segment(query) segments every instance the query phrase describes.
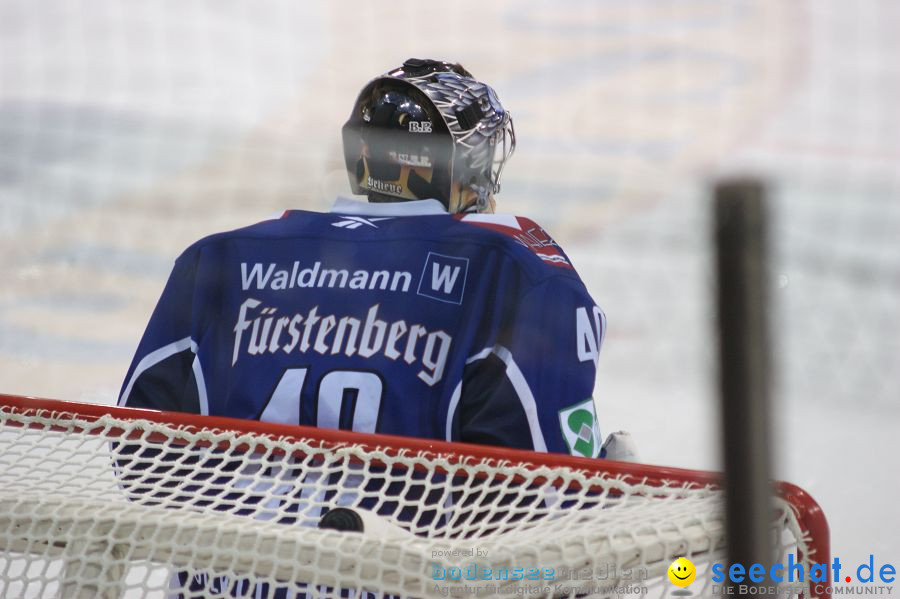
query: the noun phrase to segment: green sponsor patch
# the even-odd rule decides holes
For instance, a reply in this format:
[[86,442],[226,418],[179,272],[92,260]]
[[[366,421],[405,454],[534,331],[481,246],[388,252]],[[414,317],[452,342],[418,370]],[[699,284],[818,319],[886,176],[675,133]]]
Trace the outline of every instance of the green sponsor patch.
[[589,398],[584,401],[559,411],[559,418],[562,434],[572,455],[587,457],[595,457],[599,455],[602,443],[600,431],[596,416],[593,398]]

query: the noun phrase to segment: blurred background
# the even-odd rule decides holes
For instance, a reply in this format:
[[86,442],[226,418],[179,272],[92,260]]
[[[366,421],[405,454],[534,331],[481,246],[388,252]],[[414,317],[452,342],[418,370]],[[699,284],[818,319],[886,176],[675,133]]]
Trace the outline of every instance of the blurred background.
[[348,193],[339,136],[357,92],[368,80],[414,56],[458,61],[494,88],[515,119],[519,147],[504,173],[499,209],[539,221],[564,247],[609,319],[595,393],[603,432],[630,430],[645,462],[703,469],[719,467],[711,234],[709,186],[717,177],[738,173],[765,177],[772,194],[772,287],[777,379],[774,401],[776,475],[804,487],[821,503],[831,523],[834,555],[858,564],[874,552],[877,563],[900,561],[900,541],[885,533],[899,522],[897,464],[900,453],[900,153],[900,4],[892,0],[635,0],[619,2],[592,0],[414,2],[175,0],[0,0],[0,392],[111,404],[175,258],[189,243],[206,234],[250,224],[288,207],[326,211],[336,193]]

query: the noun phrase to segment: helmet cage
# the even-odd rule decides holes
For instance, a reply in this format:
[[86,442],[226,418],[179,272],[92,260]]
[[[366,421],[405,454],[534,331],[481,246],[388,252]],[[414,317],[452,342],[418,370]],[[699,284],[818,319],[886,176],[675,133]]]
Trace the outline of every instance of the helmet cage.
[[503,108],[494,90],[488,85],[469,78],[461,77],[454,73],[437,73],[430,76],[407,79],[422,88],[444,117],[455,145],[459,150],[456,161],[462,168],[456,179],[464,183],[466,175],[472,175],[476,179],[469,184],[486,186],[488,193],[498,193],[500,189],[500,178],[506,162],[513,154],[516,144],[515,131],[510,113]]

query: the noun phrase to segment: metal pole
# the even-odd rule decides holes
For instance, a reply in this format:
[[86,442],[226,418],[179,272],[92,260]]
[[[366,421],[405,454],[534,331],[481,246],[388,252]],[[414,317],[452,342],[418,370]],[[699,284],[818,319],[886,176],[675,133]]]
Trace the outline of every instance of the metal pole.
[[[767,313],[768,304],[766,238],[767,218],[764,186],[760,181],[748,179],[722,181],[715,187],[715,239],[717,251],[720,382],[728,537],[727,542],[729,564],[743,564],[746,573],[743,584],[754,585],[748,575],[751,564],[762,564],[767,573],[774,557],[770,537],[772,510],[772,492],[770,468],[770,449],[771,439],[769,417],[770,385],[770,356]],[[772,585],[766,576],[760,585]],[[768,597],[772,595],[754,593],[754,597]]]

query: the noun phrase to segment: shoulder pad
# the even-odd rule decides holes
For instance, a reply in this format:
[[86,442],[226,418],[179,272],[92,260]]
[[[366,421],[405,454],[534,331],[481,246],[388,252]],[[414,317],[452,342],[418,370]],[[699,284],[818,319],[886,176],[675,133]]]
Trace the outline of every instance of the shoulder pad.
[[461,214],[453,216],[459,221],[498,232],[510,237],[517,243],[525,247],[547,264],[568,269],[573,269],[572,265],[553,238],[539,225],[528,218],[505,214]]

